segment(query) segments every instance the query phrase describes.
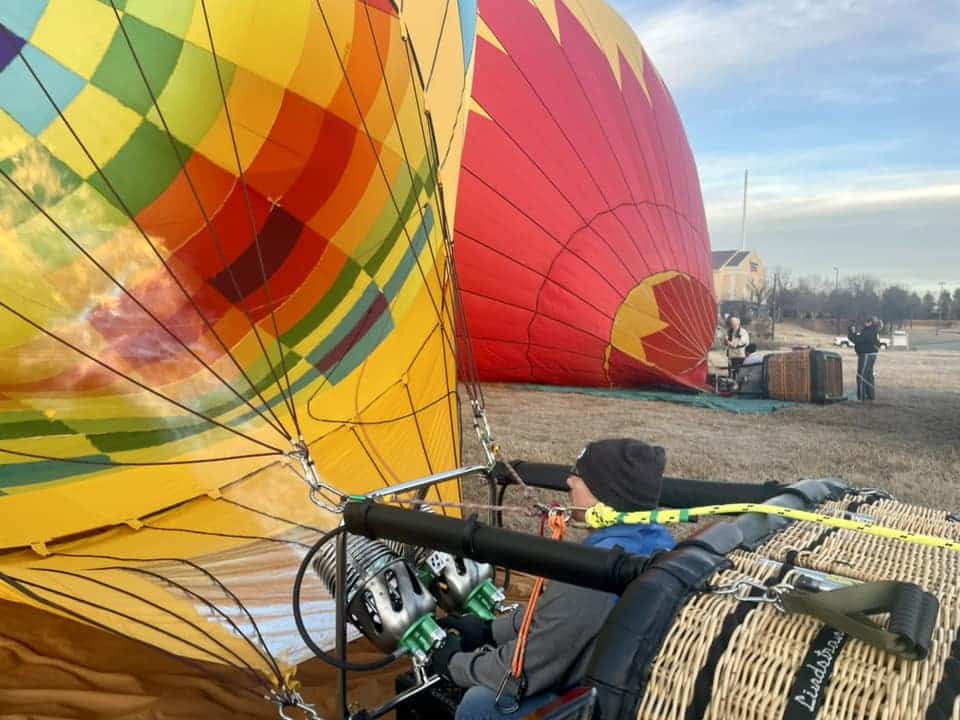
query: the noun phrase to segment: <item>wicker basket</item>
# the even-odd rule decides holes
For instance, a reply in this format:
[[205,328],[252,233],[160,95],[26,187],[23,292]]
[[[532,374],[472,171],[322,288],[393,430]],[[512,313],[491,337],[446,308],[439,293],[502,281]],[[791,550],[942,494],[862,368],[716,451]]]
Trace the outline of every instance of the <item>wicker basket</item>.
[[818,403],[834,402],[843,398],[842,358],[839,354],[813,350],[798,350],[787,353],[776,353],[766,356],[764,360],[765,383],[768,396],[775,399],[799,402]]
[[[684,720],[701,717],[717,720],[751,720],[807,717],[822,720],[960,720],[960,708],[955,700],[960,689],[960,553],[806,523],[795,523],[752,553],[738,551],[729,556],[735,568],[718,575],[713,581],[716,586],[745,578],[773,583],[778,562],[792,560],[795,565],[866,581],[893,579],[913,581],[939,598],[940,610],[929,656],[921,661],[905,661],[859,641],[844,638],[838,649],[831,630],[808,616],[783,614],[770,605],[739,602],[729,596],[706,593],[695,596],[680,612],[654,664],[637,717],[644,720]],[[825,513],[854,507],[888,526],[960,539],[960,524],[949,522],[944,513],[883,500],[864,506],[860,497],[822,506]],[[827,656],[832,663],[826,681],[817,661]]]

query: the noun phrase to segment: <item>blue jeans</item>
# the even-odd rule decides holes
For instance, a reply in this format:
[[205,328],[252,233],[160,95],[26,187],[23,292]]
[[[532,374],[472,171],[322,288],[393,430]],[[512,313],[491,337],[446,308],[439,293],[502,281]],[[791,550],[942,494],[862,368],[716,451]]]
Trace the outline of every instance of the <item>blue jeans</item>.
[[511,718],[517,720],[556,699],[559,695],[549,692],[545,692],[525,698],[521,701],[518,709],[511,714],[503,714],[496,705],[496,693],[484,687],[476,686],[468,690],[461,701],[456,711],[455,720],[501,720],[505,718]]
[[874,369],[878,353],[858,354],[857,383],[857,394],[858,400],[865,401],[873,401],[875,398],[875,380]]

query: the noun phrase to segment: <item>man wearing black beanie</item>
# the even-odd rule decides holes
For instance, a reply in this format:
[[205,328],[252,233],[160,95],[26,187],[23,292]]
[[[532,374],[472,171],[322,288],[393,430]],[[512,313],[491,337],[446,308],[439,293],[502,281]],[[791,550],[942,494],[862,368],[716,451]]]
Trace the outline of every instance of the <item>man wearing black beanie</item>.
[[[527,643],[522,686],[509,682],[498,704],[496,695],[509,672],[524,611],[523,607],[488,624],[473,616],[453,617],[442,623],[458,633],[433,655],[432,668],[468,690],[456,711],[456,720],[480,720],[503,717],[523,717],[582,681],[596,638],[618,598],[614,595],[551,581],[539,601]],[[621,511],[648,510],[658,506],[666,460],[665,449],[632,439],[610,439],[590,443],[578,457],[567,480],[571,507],[586,508],[601,502]],[[583,544],[604,548],[619,546],[632,553],[648,556],[657,550],[673,548],[674,538],[660,525],[624,525],[591,532]],[[582,519],[582,509],[574,514]]]

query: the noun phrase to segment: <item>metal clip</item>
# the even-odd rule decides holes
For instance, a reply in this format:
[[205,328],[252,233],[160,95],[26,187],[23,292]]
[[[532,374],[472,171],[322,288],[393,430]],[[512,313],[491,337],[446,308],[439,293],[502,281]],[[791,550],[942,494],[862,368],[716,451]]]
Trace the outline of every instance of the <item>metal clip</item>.
[[478,401],[472,399],[471,404],[473,411],[473,423],[475,431],[485,454],[489,467],[493,468],[499,458],[499,449],[493,437],[485,411]]
[[286,457],[299,461],[303,472],[302,478],[309,486],[309,499],[316,505],[329,512],[341,515],[349,497],[336,488],[325,483],[321,480],[306,444],[302,437],[293,442],[293,448]]
[[313,705],[305,702],[298,691],[285,688],[282,691],[272,690],[270,694],[265,698],[278,706],[278,716],[284,720],[301,720],[287,713],[287,709],[291,708],[300,710],[306,720],[325,720],[318,713]]
[[345,504],[345,496],[338,496],[339,502],[333,505],[324,493],[331,490],[326,486],[322,485],[318,487],[311,486],[309,492],[309,499],[316,505],[329,512],[336,514],[342,514]]
[[782,596],[795,589],[792,585],[782,582],[776,585],[768,586],[760,582],[746,578],[730,584],[712,588],[709,592],[719,595],[731,595],[739,602],[747,602],[761,604],[772,604],[777,610],[784,612]]
[[[523,691],[524,682],[522,678],[518,683],[510,671],[508,671],[501,682],[495,697],[495,704],[498,710],[502,714],[511,714],[519,710],[520,704],[519,698]],[[509,705],[501,703],[501,699],[505,699],[510,703]],[[513,686],[508,694],[507,688],[508,684]]]

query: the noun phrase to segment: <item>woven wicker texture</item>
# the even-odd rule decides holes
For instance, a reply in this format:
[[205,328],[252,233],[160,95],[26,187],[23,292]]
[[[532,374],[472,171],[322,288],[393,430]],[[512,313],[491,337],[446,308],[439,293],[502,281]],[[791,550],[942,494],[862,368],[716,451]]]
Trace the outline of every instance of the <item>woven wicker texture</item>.
[[768,360],[768,373],[767,386],[769,397],[776,399],[803,402],[812,402],[813,398],[811,356],[810,351],[798,351],[789,353],[778,353],[770,356]]
[[[712,584],[717,588],[745,578],[774,584],[779,563],[790,555],[797,566],[868,581],[894,579],[914,582],[938,597],[941,606],[929,656],[923,661],[907,662],[859,641],[848,640],[837,658],[817,716],[818,720],[901,720],[943,717],[960,720],[960,707],[953,701],[943,715],[927,716],[939,691],[942,704],[944,669],[960,630],[960,553],[804,523],[795,523],[769,540],[755,553],[735,552],[729,557],[736,568],[717,575]],[[648,687],[638,713],[638,720],[703,717],[712,720],[754,720],[783,717],[800,667],[806,662],[811,643],[824,626],[810,617],[782,614],[769,604],[752,604],[748,611],[733,597],[701,593],[683,608],[652,668]],[[852,511],[874,517],[879,524],[960,539],[960,525],[946,521],[946,513],[889,501],[862,504],[855,496],[821,506],[822,512]],[[710,659],[711,647],[728,623],[726,645]],[[709,688],[709,703],[704,700],[704,685]],[[696,697],[698,677],[701,687]]]

